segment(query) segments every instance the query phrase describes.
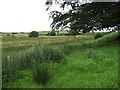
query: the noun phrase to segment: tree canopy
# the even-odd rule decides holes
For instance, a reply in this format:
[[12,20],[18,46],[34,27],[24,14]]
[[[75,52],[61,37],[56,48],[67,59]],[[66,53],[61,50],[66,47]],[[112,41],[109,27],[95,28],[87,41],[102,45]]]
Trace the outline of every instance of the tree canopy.
[[29,37],[38,37],[39,34],[37,33],[39,32],[33,31],[29,34]]
[[94,30],[100,29],[108,27],[112,27],[117,26],[120,22],[120,15],[119,17],[120,13],[119,11],[120,9],[120,2],[96,2],[86,3],[82,4],[78,2],[61,2],[63,3],[56,2],[61,6],[59,7],[63,9],[63,11],[64,11],[64,8],[68,6],[71,6],[71,10],[70,8],[68,12],[67,12],[53,11],[50,12],[50,18],[54,21],[51,24],[52,29],[55,30],[68,30],[77,32],[82,31],[84,33]]

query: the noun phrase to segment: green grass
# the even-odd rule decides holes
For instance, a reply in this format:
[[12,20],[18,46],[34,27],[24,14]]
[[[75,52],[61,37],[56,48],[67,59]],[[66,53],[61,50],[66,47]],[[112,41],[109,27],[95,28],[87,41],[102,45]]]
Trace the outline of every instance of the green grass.
[[[60,88],[65,87],[70,88],[74,87],[79,88],[111,88],[118,87],[118,65],[117,44],[113,44],[111,45],[107,45],[103,47],[95,48],[93,49],[95,50],[97,54],[97,58],[95,59],[92,58],[90,59],[87,58],[86,49],[84,48],[85,49],[76,50],[68,56],[66,58],[67,64],[59,66],[63,68],[60,68],[58,71],[60,72],[55,72],[59,75],[54,76],[54,80],[53,83],[48,86],[49,87],[55,87],[53,88],[62,87]],[[54,82],[55,80],[57,82]]]
[[117,52],[118,48],[117,46],[117,42],[111,42],[113,43],[109,43],[109,45],[105,45],[101,47],[96,47],[92,49],[97,52],[97,57],[96,59],[92,58],[87,58],[86,48],[78,49],[73,50],[73,52],[65,57],[60,63],[54,63],[51,70],[52,74],[52,76],[49,82],[45,86],[41,85],[40,86],[36,85],[33,81],[32,71],[30,70],[21,71],[23,74],[24,79],[19,79],[17,83],[16,81],[14,84],[9,83],[5,86],[8,87],[12,87],[10,86],[14,85],[14,87],[25,88],[40,88],[44,87],[51,88],[74,88],[72,87],[79,88],[117,88],[118,86],[118,57]]
[[77,43],[86,41],[91,40],[93,40],[93,36],[91,35],[84,35],[79,37],[67,36],[59,36],[61,37],[57,36],[53,37],[49,36],[43,37],[34,38],[24,37],[13,37],[7,36],[3,34],[2,41],[2,53],[4,54],[10,52],[8,51],[13,52],[17,52],[21,50],[24,50],[25,48],[29,48],[33,46],[35,44],[44,44],[59,45],[63,45]]
[[[49,45],[54,45],[58,47],[66,45],[64,46],[67,47],[63,50],[71,50],[70,54],[66,54],[61,60],[60,62],[49,63],[51,66],[50,70],[51,76],[48,82],[44,85],[40,84],[41,85],[37,85],[34,81],[33,74],[32,75],[33,69],[20,70],[18,71],[22,77],[23,78],[18,78],[15,82],[11,82],[5,83],[3,85],[4,88],[117,88],[118,86],[118,46],[117,33],[111,33],[113,34],[106,35],[101,38],[97,39],[98,40],[93,40],[93,36],[90,36],[91,38],[89,39],[89,35],[84,37],[85,36],[80,37],[64,37],[65,40],[66,38],[65,42],[61,42],[60,38],[64,38],[63,37],[53,38],[54,37],[49,38],[49,42],[51,39],[51,44]],[[87,50],[92,48],[92,50],[96,52],[96,58],[90,57],[89,59]],[[52,42],[52,40],[56,40],[59,39],[59,41],[58,43],[54,42]],[[37,41],[38,38],[32,38],[31,42],[33,39]],[[71,38],[74,41],[69,42],[69,39]],[[45,52],[47,50],[46,48]],[[34,51],[33,49],[32,53]],[[25,51],[20,51],[23,52]]]

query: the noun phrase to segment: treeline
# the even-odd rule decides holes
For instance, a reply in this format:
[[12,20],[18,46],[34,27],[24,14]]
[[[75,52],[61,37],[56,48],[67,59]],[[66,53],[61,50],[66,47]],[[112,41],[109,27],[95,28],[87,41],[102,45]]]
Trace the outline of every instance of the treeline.
[[[64,33],[60,33],[56,31],[51,31],[47,33],[39,33],[41,34],[37,33],[39,32],[33,31],[29,34],[29,37],[33,37],[44,36],[71,36],[82,35],[86,33],[77,32],[73,32],[71,31]],[[110,33],[112,32],[97,32],[97,36],[99,37],[100,35],[100,37],[106,34]]]
[[[85,33],[72,31],[61,32],[63,31],[49,31],[45,33],[41,33],[36,31],[31,31],[33,32],[27,33],[26,34],[28,34],[30,36],[28,37],[33,37],[46,36],[73,36],[87,34]],[[97,36],[102,36],[106,34],[111,33],[112,32],[97,32],[98,35]],[[17,33],[11,32],[13,33],[7,33],[7,36],[14,36],[18,34],[19,34],[20,33],[18,33]],[[24,34],[26,33],[23,32],[22,31],[20,34]],[[96,34],[96,33],[95,32],[95,34]],[[99,33],[100,34],[98,34],[98,33]]]
[[82,35],[82,33],[74,33],[70,31],[71,32],[64,33],[60,33],[56,31],[51,31],[47,33],[40,33],[39,35],[39,33],[35,31],[31,31],[33,32],[29,33],[29,37],[33,37],[44,36],[71,36]]

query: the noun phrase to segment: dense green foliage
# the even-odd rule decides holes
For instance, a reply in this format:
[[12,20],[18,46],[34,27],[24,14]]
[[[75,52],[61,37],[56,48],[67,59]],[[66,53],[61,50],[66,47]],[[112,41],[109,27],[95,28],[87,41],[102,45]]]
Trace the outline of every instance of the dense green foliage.
[[34,31],[32,31],[29,35],[29,37],[38,37],[38,32]]
[[[37,46],[39,45],[35,46],[29,49],[27,49],[23,51],[21,51],[17,53],[12,53],[12,55],[5,56],[4,54],[2,61],[3,59],[3,73],[2,73],[4,78],[3,79],[3,83],[8,81],[12,81],[10,80],[15,79],[15,77],[19,77],[18,76],[14,74],[17,73],[17,69],[18,70],[30,69],[31,68],[38,63],[38,64],[42,62],[57,62],[62,58],[63,58],[64,53],[61,48],[60,50],[59,47],[54,47],[45,45],[43,46]],[[14,78],[13,76],[14,75]]]
[[[54,20],[53,21],[51,24],[52,29],[57,30],[64,30],[69,29],[71,31],[87,33],[87,32],[99,29],[101,30],[102,28],[113,27],[117,26],[118,26],[120,19],[119,15],[120,13],[119,11],[120,7],[120,3],[108,3],[110,2],[106,3],[103,2],[99,3],[95,2],[91,3],[86,3],[81,5],[81,4],[73,2],[74,3],[68,3],[64,1],[60,3],[59,2],[60,7],[64,9],[63,10],[62,12],[58,11],[53,11],[50,13],[50,17]],[[65,7],[69,7],[69,6],[72,8],[67,12],[63,12]],[[115,27],[117,28],[113,30],[115,31],[119,28],[117,27]]]

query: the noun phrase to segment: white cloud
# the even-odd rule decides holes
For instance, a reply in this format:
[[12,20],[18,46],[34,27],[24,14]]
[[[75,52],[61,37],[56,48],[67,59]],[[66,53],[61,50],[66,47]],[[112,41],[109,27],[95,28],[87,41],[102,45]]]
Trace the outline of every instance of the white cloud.
[[45,6],[45,0],[0,0],[0,32],[29,32],[33,30],[38,31],[46,31],[51,30],[50,26],[48,25],[50,25],[50,21],[48,21],[49,17],[48,12],[45,11],[46,7]]

